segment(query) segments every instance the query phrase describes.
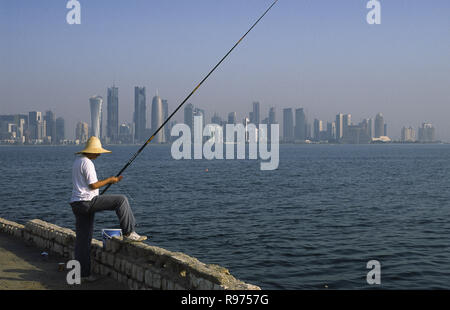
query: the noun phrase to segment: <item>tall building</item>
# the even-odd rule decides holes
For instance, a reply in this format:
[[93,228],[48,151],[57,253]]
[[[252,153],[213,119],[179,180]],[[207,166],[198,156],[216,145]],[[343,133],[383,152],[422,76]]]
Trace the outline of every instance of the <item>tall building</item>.
[[336,115],[336,140],[340,141],[343,137],[344,122],[344,118],[342,113],[340,113]]
[[368,135],[370,138],[371,140],[374,136],[374,125],[373,118],[369,118],[368,121]]
[[103,98],[100,96],[94,96],[89,99],[90,103],[91,119],[91,132],[88,134],[91,136],[95,136],[99,138],[99,139],[102,138],[102,110]]
[[419,128],[419,134],[418,138],[419,142],[423,143],[427,143],[436,142],[436,130],[434,126],[432,124],[428,123],[424,123],[423,122],[422,127]]
[[322,131],[324,131],[323,126],[323,122],[321,120],[317,119],[315,119],[314,122],[314,140],[319,141],[322,139]]
[[[268,123],[267,131],[268,129],[267,135],[268,141],[271,141],[272,139],[272,130],[271,125],[273,124],[277,124],[275,108],[273,107],[272,106],[269,110],[268,119],[267,125]],[[278,139],[279,141],[279,137],[278,135]]]
[[362,119],[364,120],[360,123],[360,127],[362,127],[364,129],[365,133],[369,139],[370,140],[372,139],[370,125],[371,127],[370,119],[366,118],[367,119]]
[[258,102],[253,102],[253,110],[251,114],[250,122],[258,126],[261,122],[260,115],[260,103]]
[[375,118],[374,131],[374,137],[377,138],[382,137],[380,136],[385,136],[385,125],[384,118],[382,114],[383,113],[378,113]]
[[237,116],[236,112],[230,112],[228,115],[228,122],[226,123],[231,124],[237,124]]
[[334,122],[327,122],[327,138],[329,141],[337,139],[336,138],[336,123]]
[[56,142],[57,144],[61,144],[65,139],[65,122],[63,118],[62,117],[58,117],[56,120]]
[[268,120],[268,124],[277,124],[276,118],[276,114],[274,106],[273,108],[272,106],[269,110]]
[[114,143],[118,142],[119,128],[119,108],[118,87],[113,86],[107,89],[107,136],[111,142],[115,142]]
[[[15,115],[0,115],[0,139],[11,139],[11,138],[15,140],[15,142],[24,143],[26,139],[27,133],[28,122],[29,116],[24,114],[17,114]],[[29,141],[29,136],[28,139]]]
[[403,127],[401,131],[401,141],[404,142],[415,142],[416,140],[416,134],[414,129],[410,126],[411,127]]
[[89,131],[88,124],[84,122],[78,122],[76,126],[76,131],[75,136],[78,141],[79,139],[79,143],[81,144],[86,143],[89,137]]
[[307,138],[307,122],[303,107],[295,110],[295,140],[305,141]]
[[135,142],[140,142],[146,139],[146,91],[145,87],[139,87],[135,86],[135,103],[134,118],[135,130],[134,128],[135,136]]
[[[169,115],[168,110],[168,100],[164,99],[162,99],[163,113],[163,119],[164,121],[168,119]],[[170,136],[171,128],[171,123],[169,122],[168,121],[164,127],[165,137],[165,142],[170,142],[170,140],[171,134]]]
[[133,129],[132,131],[133,126],[132,124],[126,123],[122,123],[119,127],[119,139],[120,143],[130,144],[133,143]]
[[351,114],[346,114],[344,115],[343,116],[343,123],[342,128],[343,136],[345,139],[345,137],[348,127],[352,125],[351,116]]
[[[194,138],[194,117],[196,116],[200,116],[201,118],[202,124],[202,128],[198,128],[199,133],[201,129],[201,134],[203,137],[203,129],[206,124],[205,123],[205,113],[204,109],[196,108],[190,103],[185,106],[184,113],[184,124],[188,126],[191,130],[191,136],[193,140]],[[203,139],[207,139],[204,136]]]
[[294,138],[294,125],[293,112],[292,108],[286,108],[284,109],[283,110],[283,137],[285,142],[293,142]]
[[191,130],[191,134],[192,134],[194,118],[194,106],[190,103],[189,103],[185,106],[184,111],[184,124],[188,126]]
[[46,123],[42,116],[42,112],[36,111],[31,111],[33,112],[29,112],[29,122],[28,124],[30,132],[30,138],[33,140],[42,140],[46,135]]
[[205,111],[202,109],[198,108],[194,108],[193,115],[194,117],[199,116],[201,117],[201,121],[202,127],[197,129],[198,131],[197,133],[193,132],[192,137],[193,138],[194,138],[194,134],[198,134],[198,135],[202,136],[202,140],[203,142],[207,140],[207,138],[205,137],[203,137],[203,132],[205,125],[206,127],[205,120]]
[[50,137],[50,140],[52,144],[56,144],[56,120],[55,115],[52,111],[48,110],[45,115],[46,131],[46,136]]
[[367,132],[367,128],[364,122],[363,122],[358,125],[348,125],[346,129],[346,133],[344,136],[342,140],[343,143],[356,144],[365,144],[369,143],[371,139],[369,137]]
[[[156,132],[157,129],[163,124],[164,120],[164,114],[162,101],[158,94],[157,95],[153,97],[152,104],[152,108],[151,123],[152,133]],[[165,143],[165,132],[162,128],[155,137],[154,139],[156,143]]]

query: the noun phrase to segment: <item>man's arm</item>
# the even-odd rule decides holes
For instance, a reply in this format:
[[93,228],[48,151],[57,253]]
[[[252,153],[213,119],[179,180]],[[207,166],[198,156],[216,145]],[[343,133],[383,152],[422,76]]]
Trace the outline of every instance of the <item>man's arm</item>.
[[91,190],[95,190],[100,188],[109,184],[115,184],[121,181],[123,177],[124,176],[120,176],[118,177],[113,176],[111,177],[110,177],[92,184],[89,184],[89,187]]

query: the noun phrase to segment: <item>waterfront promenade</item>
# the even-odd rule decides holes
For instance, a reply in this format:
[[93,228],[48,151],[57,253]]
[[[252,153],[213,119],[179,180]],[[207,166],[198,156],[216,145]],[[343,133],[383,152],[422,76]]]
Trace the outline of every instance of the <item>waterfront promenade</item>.
[[107,277],[101,277],[98,281],[91,283],[84,283],[80,285],[68,285],[66,282],[66,271],[58,271],[58,264],[63,262],[65,263],[67,259],[55,253],[49,253],[48,258],[41,257],[41,251],[37,248],[27,244],[22,240],[10,236],[0,232],[0,290],[61,290],[59,289],[90,290],[102,289],[109,290],[127,290],[127,286],[112,279]]
[[180,252],[173,252],[148,244],[137,242],[127,242],[119,238],[105,239],[105,244],[93,238],[91,246],[91,260],[93,273],[104,277],[93,283],[69,286],[66,282],[66,272],[59,270],[59,264],[65,265],[73,256],[75,237],[75,232],[67,228],[61,227],[38,219],[30,220],[24,225],[0,218],[0,289],[66,289],[70,288],[81,289],[103,289],[107,290],[120,289],[181,290],[189,289],[202,290],[261,290],[257,286],[245,283],[233,277],[226,268],[216,265],[203,263],[192,257]]

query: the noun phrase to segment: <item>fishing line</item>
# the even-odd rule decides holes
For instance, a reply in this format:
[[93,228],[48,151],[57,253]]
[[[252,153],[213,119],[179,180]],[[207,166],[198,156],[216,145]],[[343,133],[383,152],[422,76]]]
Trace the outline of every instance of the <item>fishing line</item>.
[[[256,21],[250,28],[235,44],[216,65],[212,69],[180,104],[170,115],[163,123],[152,135],[139,149],[129,160],[124,166],[118,173],[115,177],[119,177],[131,164],[142,151],[153,139],[159,132],[164,126],[176,113],[185,103],[200,87],[209,77],[220,65],[228,56],[241,42],[247,35],[259,22],[271,9],[279,0],[275,0],[269,7]],[[107,191],[111,185],[111,183],[105,187],[101,193],[101,195]]]

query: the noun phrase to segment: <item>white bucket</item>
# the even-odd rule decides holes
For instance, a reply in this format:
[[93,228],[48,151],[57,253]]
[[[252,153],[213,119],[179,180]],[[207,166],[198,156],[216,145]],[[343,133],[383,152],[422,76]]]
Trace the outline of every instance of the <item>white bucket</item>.
[[122,230],[120,229],[102,229],[102,233],[103,247],[107,246],[106,245],[106,240],[108,240],[112,238],[113,236],[117,236],[121,237],[122,235]]

